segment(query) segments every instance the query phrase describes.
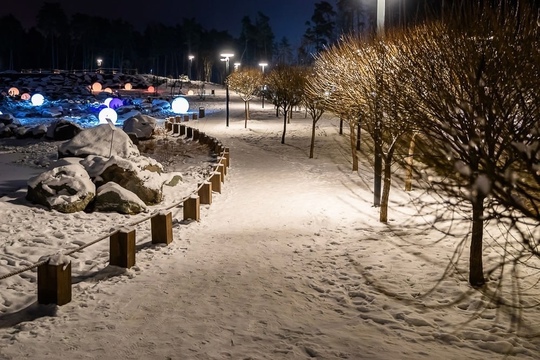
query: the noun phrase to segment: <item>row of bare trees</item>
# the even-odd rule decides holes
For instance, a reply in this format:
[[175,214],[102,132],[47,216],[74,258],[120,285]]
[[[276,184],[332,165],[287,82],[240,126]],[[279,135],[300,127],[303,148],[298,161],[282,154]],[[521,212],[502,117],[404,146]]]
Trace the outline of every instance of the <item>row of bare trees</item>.
[[[447,15],[443,20],[367,37],[346,37],[317,56],[312,67],[308,69],[276,67],[264,79],[275,106],[282,108],[284,116],[283,143],[289,107],[302,103],[312,116],[314,128],[323,111],[330,111],[348,123],[353,171],[358,170],[358,146],[363,131],[369,135],[372,149],[368,152],[381,159],[382,168],[374,167],[374,206],[380,198],[380,222],[388,222],[388,208],[392,177],[404,173],[412,173],[412,159],[414,154],[417,184],[439,195],[448,211],[465,211],[471,229],[460,245],[470,243],[468,254],[469,282],[473,287],[483,287],[487,276],[500,279],[506,268],[518,267],[529,257],[538,257],[540,210],[540,92],[540,29],[537,22],[537,12],[521,1],[478,2]],[[486,227],[491,222],[503,224],[508,233],[519,234],[517,245],[509,235],[507,243],[500,243],[503,260],[490,263],[486,271],[483,261]],[[377,194],[378,188],[377,179],[382,179],[382,194]],[[462,253],[453,260],[457,268]]]

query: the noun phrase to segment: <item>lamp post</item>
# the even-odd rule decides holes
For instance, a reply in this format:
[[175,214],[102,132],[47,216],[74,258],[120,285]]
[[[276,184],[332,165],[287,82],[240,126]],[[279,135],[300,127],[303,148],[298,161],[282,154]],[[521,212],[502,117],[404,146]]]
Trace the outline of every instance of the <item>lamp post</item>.
[[261,66],[262,70],[263,75],[264,73],[265,67],[269,65],[265,62],[261,62],[260,64],[259,62],[259,66]]
[[99,73],[99,67],[100,69],[103,63],[103,60],[101,58],[97,58],[96,62],[97,64],[98,69],[97,69]]
[[[381,120],[382,122],[380,111],[376,111],[376,114],[374,130],[374,181],[374,200],[373,205],[376,207],[380,206],[381,202],[382,164],[382,148]],[[384,34],[385,20],[385,0],[377,0],[377,33],[380,35]],[[378,94],[378,98],[376,100],[376,109],[380,107],[379,100],[380,94]]]
[[[262,108],[264,108],[264,102],[266,87],[267,86],[263,84],[262,89]],[[259,63],[259,65],[260,66],[261,66],[263,77],[264,75],[264,71],[266,66],[268,66],[268,63],[264,62]]]
[[192,77],[191,70],[192,68],[192,64],[194,57],[193,55],[189,55],[188,57],[189,61],[189,65],[188,74],[190,81]]
[[230,58],[235,56],[234,55],[233,53],[222,53],[221,56],[225,62],[226,64],[225,84],[226,86],[226,126],[229,127],[229,88],[228,84],[227,79],[226,79],[229,73],[229,66]]

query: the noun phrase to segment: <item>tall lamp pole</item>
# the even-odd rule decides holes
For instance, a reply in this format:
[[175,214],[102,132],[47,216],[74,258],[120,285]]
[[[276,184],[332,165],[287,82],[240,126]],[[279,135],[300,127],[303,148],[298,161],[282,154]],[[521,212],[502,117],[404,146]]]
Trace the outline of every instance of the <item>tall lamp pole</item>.
[[228,84],[227,79],[226,79],[229,73],[229,66],[230,58],[235,56],[234,55],[233,53],[222,53],[221,56],[226,63],[226,76],[225,80],[226,90],[226,126],[229,127],[229,88]]
[[189,61],[189,68],[188,72],[189,80],[193,79],[192,78],[192,64],[194,57],[193,55],[189,55],[188,57]]
[[[262,89],[262,108],[264,108],[264,103],[265,95],[266,85],[263,84]],[[261,66],[262,70],[263,77],[264,75],[264,71],[266,66],[268,66],[269,65],[265,62],[263,62],[259,63],[259,66]]]
[[[381,120],[382,122],[380,111],[376,111],[376,115],[374,133],[375,148],[374,155],[374,200],[373,204],[376,208],[381,205],[382,162],[382,147]],[[377,0],[377,33],[380,35],[384,34],[385,18],[385,0]],[[377,98],[376,108],[380,107],[379,100]],[[378,98],[380,98],[380,94],[378,94]]]

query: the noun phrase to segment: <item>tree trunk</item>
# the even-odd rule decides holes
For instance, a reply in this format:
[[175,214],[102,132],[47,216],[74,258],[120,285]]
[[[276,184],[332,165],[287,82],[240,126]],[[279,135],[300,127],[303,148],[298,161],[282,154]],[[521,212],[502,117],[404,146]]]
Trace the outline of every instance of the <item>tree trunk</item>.
[[350,135],[350,141],[352,160],[352,170],[354,171],[358,171],[358,157],[356,147],[356,137],[355,126],[353,121],[349,121]]
[[391,168],[394,149],[393,145],[389,150],[387,154],[384,159],[384,178],[381,203],[380,212],[380,222],[387,223],[388,221],[388,209],[389,195],[391,187]]
[[245,103],[245,128],[247,128],[247,124],[249,115],[249,104],[246,100]]
[[311,138],[310,151],[309,158],[313,158],[314,156],[314,144],[315,138],[316,122],[314,119],[312,122],[312,129]]
[[382,160],[382,143],[381,128],[380,119],[375,119],[374,136],[374,197],[374,206],[376,207],[380,206],[381,202],[381,186]]
[[472,205],[473,209],[472,210],[472,228],[470,252],[469,267],[470,265],[469,282],[472,287],[480,287],[485,284],[485,280],[483,272],[483,262],[482,258],[483,248],[483,227],[484,197],[482,195],[474,197]]
[[406,160],[406,166],[405,187],[405,191],[411,191],[412,189],[413,166],[414,154],[415,144],[415,140],[417,133],[413,133],[411,138],[409,147],[408,156]]
[[343,133],[343,118],[340,117],[339,128],[339,134],[342,135]]
[[281,143],[284,144],[285,144],[285,139],[287,123],[287,114],[288,112],[284,106],[284,112],[283,110],[284,116],[284,125],[282,137]]
[[356,146],[356,150],[360,151],[361,149],[361,121],[359,117],[357,124],[357,129]]

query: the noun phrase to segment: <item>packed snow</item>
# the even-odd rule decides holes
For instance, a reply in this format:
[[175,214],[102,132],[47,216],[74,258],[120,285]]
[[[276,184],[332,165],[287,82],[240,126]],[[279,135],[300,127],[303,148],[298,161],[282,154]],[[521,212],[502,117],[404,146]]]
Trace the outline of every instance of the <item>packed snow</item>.
[[[280,144],[283,121],[269,104],[251,103],[251,119],[244,129],[244,103],[232,93],[230,127],[225,126],[225,91],[217,86],[214,96],[191,102],[192,108],[206,107],[208,116],[187,124],[217,138],[230,150],[230,164],[221,193],[213,193],[212,205],[201,205],[201,221],[184,221],[181,207],[172,208],[174,241],[168,245],[151,245],[149,220],[133,226],[147,214],[129,216],[115,213],[79,213],[63,214],[25,201],[27,179],[43,171],[42,165],[54,160],[60,142],[0,139],[0,163],[2,167],[0,209],[0,277],[51,256],[64,264],[63,254],[122,227],[135,229],[137,241],[136,265],[128,269],[108,265],[109,247],[107,239],[67,256],[73,272],[72,301],[62,306],[37,304],[36,269],[0,280],[0,359],[451,359],[538,358],[540,343],[538,336],[539,311],[528,311],[519,331],[512,331],[512,320],[504,308],[491,305],[488,299],[468,287],[466,273],[455,271],[443,277],[460,237],[443,236],[429,223],[437,216],[426,209],[419,215],[412,200],[425,195],[420,189],[405,193],[397,180],[392,191],[389,224],[378,223],[378,208],[372,207],[372,171],[367,158],[363,158],[359,173],[351,171],[348,136],[339,134],[339,119],[327,113],[317,125],[315,159],[308,158],[312,120],[298,109],[287,128],[286,144]],[[181,185],[168,187],[163,203],[149,208],[158,213],[193,192],[206,175],[198,162],[207,158],[187,155],[170,160],[170,167],[183,173]],[[539,289],[533,284],[523,305],[533,305]],[[495,257],[497,250],[486,246],[485,258]],[[467,221],[451,230],[466,233]]]

